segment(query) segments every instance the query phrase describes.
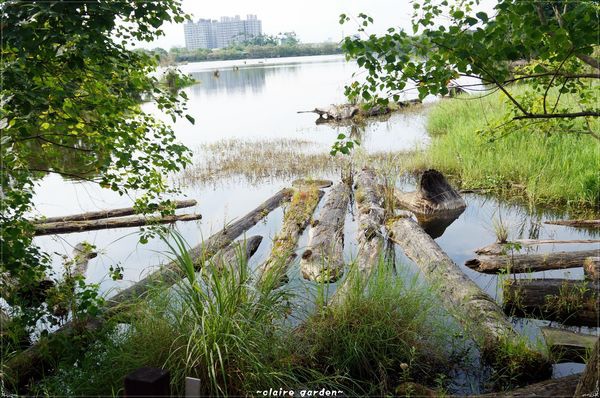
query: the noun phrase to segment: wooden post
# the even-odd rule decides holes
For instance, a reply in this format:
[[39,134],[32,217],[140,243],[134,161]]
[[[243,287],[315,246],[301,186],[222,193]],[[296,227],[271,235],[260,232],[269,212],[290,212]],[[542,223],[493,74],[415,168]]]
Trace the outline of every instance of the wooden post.
[[124,393],[125,397],[171,397],[170,386],[170,375],[168,371],[157,368],[143,367],[127,375],[124,380]]

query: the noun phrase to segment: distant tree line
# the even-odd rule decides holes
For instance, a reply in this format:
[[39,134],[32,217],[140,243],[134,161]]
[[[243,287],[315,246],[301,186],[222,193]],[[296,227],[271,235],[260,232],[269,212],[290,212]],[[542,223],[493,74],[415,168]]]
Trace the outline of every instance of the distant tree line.
[[218,49],[202,49],[190,50],[180,47],[174,47],[167,51],[161,48],[156,48],[152,50],[140,50],[158,57],[162,65],[167,65],[184,62],[197,62],[202,61],[271,58],[297,56],[307,56],[337,54],[341,53],[340,43],[318,43],[314,44],[300,43],[294,32],[286,32],[275,35],[262,35],[232,44],[226,48]]

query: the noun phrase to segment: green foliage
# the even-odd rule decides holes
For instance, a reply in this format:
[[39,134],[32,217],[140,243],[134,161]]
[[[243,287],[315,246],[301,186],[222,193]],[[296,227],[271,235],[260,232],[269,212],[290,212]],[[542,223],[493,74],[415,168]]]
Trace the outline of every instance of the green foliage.
[[[599,180],[600,161],[598,157],[600,146],[596,140],[586,135],[552,133],[546,130],[543,124],[536,124],[524,129],[515,129],[509,134],[494,136],[480,133],[487,125],[496,123],[510,106],[498,93],[477,98],[461,97],[440,102],[429,112],[427,127],[433,138],[429,149],[418,157],[413,167],[420,168],[434,167],[457,176],[464,188],[485,189],[507,197],[525,201],[533,205],[538,204],[562,208],[566,205],[570,210],[582,212],[596,209],[599,204],[600,191]],[[573,105],[577,102],[576,96],[566,94],[564,101]],[[527,87],[515,86],[510,89],[517,95]],[[591,121],[592,129],[600,130],[600,120]],[[578,119],[577,124],[583,125],[585,121]]]
[[[454,2],[430,0],[414,0],[413,5],[412,34],[391,27],[386,35],[371,35],[364,39],[357,36],[344,38],[343,49],[348,58],[356,59],[359,66],[368,72],[363,82],[357,81],[346,87],[346,95],[351,99],[362,99],[386,105],[391,97],[397,101],[401,93],[416,89],[421,100],[428,95],[449,95],[449,83],[462,76],[472,76],[502,91],[509,102],[502,127],[510,121],[527,121],[531,124],[543,120],[554,120],[554,131],[590,134],[600,140],[600,135],[587,124],[574,129],[572,118],[585,118],[588,123],[591,118],[600,116],[596,96],[598,87],[589,81],[599,78],[600,61],[592,55],[598,44],[597,31],[600,7],[596,1],[527,1],[499,0],[495,6],[493,16],[477,11],[480,0],[461,0]],[[577,109],[563,105],[564,96],[558,95],[551,101],[547,94],[554,89],[561,94],[569,93],[578,95]],[[530,83],[520,97],[512,95],[505,86],[513,81],[526,81]],[[369,17],[361,13],[358,17],[360,34],[374,21]],[[525,67],[515,68],[510,62],[525,59]],[[340,24],[351,20],[342,14]]]
[[31,298],[30,291],[36,289],[45,278],[49,267],[47,257],[32,243],[33,229],[24,216],[29,211],[36,181],[48,173],[55,173],[68,178],[93,181],[122,195],[135,190],[141,194],[136,204],[138,211],[154,208],[162,201],[161,196],[170,190],[165,181],[165,174],[181,169],[188,163],[189,151],[176,142],[174,133],[169,126],[142,111],[139,104],[142,95],[152,98],[161,110],[174,119],[184,115],[184,96],[161,89],[156,78],[148,76],[156,65],[156,60],[143,52],[127,50],[134,40],[149,41],[162,34],[161,26],[167,22],[182,22],[186,17],[177,0],[154,2],[98,1],[83,2],[53,1],[7,1],[0,5],[2,24],[2,76],[0,122],[2,126],[0,178],[1,265],[0,272],[7,275],[18,288],[2,292],[2,296],[13,308],[14,316],[23,317],[30,327],[45,313],[43,299]]

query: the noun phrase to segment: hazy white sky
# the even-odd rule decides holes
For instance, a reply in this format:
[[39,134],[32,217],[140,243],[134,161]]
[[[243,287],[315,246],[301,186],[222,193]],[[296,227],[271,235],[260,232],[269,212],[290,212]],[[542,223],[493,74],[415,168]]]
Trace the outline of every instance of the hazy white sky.
[[[375,22],[373,33],[380,33],[392,26],[410,28],[410,16],[413,8],[408,0],[299,0],[295,1],[273,0],[223,0],[217,1],[195,0],[183,0],[183,7],[186,12],[192,14],[194,21],[200,18],[208,18],[217,19],[221,16],[230,16],[239,15],[244,19],[246,14],[257,14],[263,25],[263,33],[268,34],[276,34],[280,32],[295,31],[301,41],[306,42],[320,42],[328,40],[339,41],[343,34],[355,33],[357,27],[356,23],[350,22],[340,26],[338,22],[340,13],[356,16],[359,12],[363,12],[373,17]],[[166,35],[152,43],[144,43],[140,45],[146,48],[161,47],[168,49],[174,46],[184,46],[183,24],[171,24],[164,27]]]
[[[357,22],[352,21],[343,25],[339,25],[339,14],[344,13],[350,16],[357,16],[361,11],[374,18],[374,24],[367,32],[381,34],[390,27],[400,27],[411,30],[410,17],[412,13],[412,3],[408,0],[298,0],[294,1],[276,0],[223,0],[217,1],[195,0],[182,0],[184,11],[193,15],[194,22],[200,18],[218,19],[222,16],[231,16],[240,15],[243,19],[248,14],[257,14],[263,25],[263,33],[273,35],[280,32],[295,31],[302,42],[320,42],[329,40],[338,41],[345,35],[355,33],[358,27]],[[141,43],[140,47],[149,48],[160,47],[168,49],[174,46],[184,46],[183,24],[169,24],[164,27],[165,35],[152,43]],[[481,9],[491,14],[495,0],[482,0]]]

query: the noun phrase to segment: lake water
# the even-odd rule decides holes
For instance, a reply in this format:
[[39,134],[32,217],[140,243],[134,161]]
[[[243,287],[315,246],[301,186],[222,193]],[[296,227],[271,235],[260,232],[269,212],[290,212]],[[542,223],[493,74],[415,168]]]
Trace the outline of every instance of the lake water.
[[[201,83],[187,88],[189,114],[195,118],[195,125],[181,119],[172,125],[181,141],[196,152],[196,159],[202,159],[202,146],[228,139],[261,142],[280,139],[309,141],[315,151],[328,152],[339,132],[347,133],[349,128],[315,124],[316,114],[297,112],[344,101],[343,90],[358,68],[338,55],[253,61],[229,61],[181,65],[182,71],[195,77]],[[583,239],[593,237],[589,232],[542,223],[556,215],[539,211],[532,213],[527,208],[503,203],[495,199],[473,194],[464,194],[468,205],[465,212],[436,239],[439,244],[470,278],[491,295],[498,298],[497,277],[478,273],[464,267],[464,261],[474,256],[474,249],[492,243],[495,239],[492,221],[500,216],[510,227],[511,238]],[[164,255],[165,245],[157,239],[140,246],[136,227],[41,237],[35,239],[44,251],[71,255],[73,246],[84,240],[98,246],[99,256],[89,262],[87,281],[100,284],[102,292],[109,295],[132,284],[166,260]],[[201,221],[178,223],[177,228],[192,246],[254,208],[275,192],[291,183],[290,178],[271,178],[260,184],[251,184],[233,176],[212,184],[195,183],[181,186],[186,197],[198,200],[198,205],[190,209],[181,209],[178,213],[199,212],[203,217]],[[41,180],[36,190],[35,201],[37,215],[56,216],[96,210],[131,206],[132,198],[122,197],[87,182],[77,183],[63,180],[55,175],[50,175]],[[382,121],[369,123],[362,134],[361,150],[368,153],[398,151],[406,151],[427,145],[429,139],[424,126],[427,106],[418,111],[399,112]],[[268,256],[272,238],[281,226],[283,210],[278,208],[246,234],[266,237],[250,264],[257,267]],[[347,218],[345,255],[349,261],[356,253],[356,225],[350,212]],[[581,269],[535,273],[533,277],[561,277],[582,279]],[[539,250],[572,250],[598,247],[598,245],[582,245],[539,246]],[[124,280],[114,281],[108,277],[109,267],[120,264],[124,269]],[[290,271],[292,285],[311,288],[311,284],[302,280],[296,267]],[[582,369],[580,365],[556,365],[555,376]],[[538,322],[516,322],[529,334],[536,335]],[[414,266],[396,249],[396,260],[416,272]],[[144,103],[145,110],[158,115],[156,106]],[[312,177],[338,178],[335,171]],[[307,243],[306,231],[300,240],[300,248]],[[62,265],[56,255],[54,267],[59,271]]]

